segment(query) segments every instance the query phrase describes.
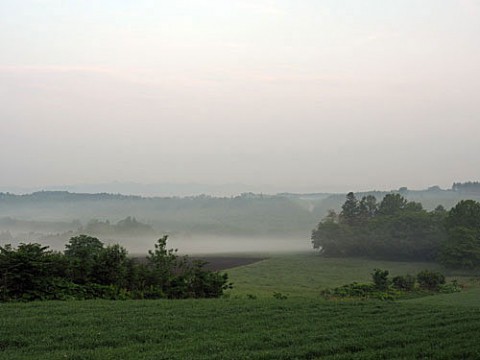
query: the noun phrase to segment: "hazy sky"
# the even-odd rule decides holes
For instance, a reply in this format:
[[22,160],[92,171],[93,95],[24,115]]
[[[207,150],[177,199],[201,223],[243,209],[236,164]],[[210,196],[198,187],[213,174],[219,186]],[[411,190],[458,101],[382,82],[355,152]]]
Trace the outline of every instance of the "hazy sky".
[[403,186],[420,189],[431,185],[450,186],[453,181],[480,180],[480,0],[193,0],[158,1],[148,0],[0,0],[0,187],[9,185],[26,186],[123,181],[148,183],[173,182],[269,184],[292,191],[391,189]]

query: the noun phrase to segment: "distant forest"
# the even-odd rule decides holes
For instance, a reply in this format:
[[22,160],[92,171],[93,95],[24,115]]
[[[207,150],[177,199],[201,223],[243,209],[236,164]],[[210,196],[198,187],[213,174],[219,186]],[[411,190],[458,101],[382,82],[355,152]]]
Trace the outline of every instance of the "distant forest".
[[[311,229],[332,210],[340,212],[346,194],[313,193],[309,194],[298,194],[284,193],[273,195],[246,193],[232,197],[215,197],[204,195],[188,197],[146,197],[104,193],[96,194],[82,194],[63,191],[41,191],[30,194],[20,195],[0,192],[0,244],[10,241],[14,243],[39,241],[54,247],[56,243],[62,246],[70,237],[83,233],[106,238],[115,238],[121,236],[134,238],[145,235],[151,239],[153,235],[169,234],[173,236],[194,236],[202,235],[251,237],[288,238],[304,241],[310,237]],[[441,204],[447,211],[463,199],[480,200],[479,182],[453,183],[452,188],[447,190],[434,186],[424,190],[410,190],[404,187],[391,191],[373,191],[356,193],[356,197],[375,196],[378,200],[391,193],[399,194],[409,201],[420,202],[425,210],[431,211]]]
[[480,182],[466,182],[464,183],[454,183],[452,187],[452,190],[458,192],[464,192],[471,193],[480,194]]

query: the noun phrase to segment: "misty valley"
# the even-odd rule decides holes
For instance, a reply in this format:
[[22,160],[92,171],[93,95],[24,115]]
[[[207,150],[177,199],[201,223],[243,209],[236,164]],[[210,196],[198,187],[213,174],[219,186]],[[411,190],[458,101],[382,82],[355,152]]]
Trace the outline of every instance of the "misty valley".
[[0,0],[0,360],[275,360],[480,359],[480,0],[242,0],[170,1]]
[[[239,251],[243,252],[256,251],[305,250],[311,248],[310,240],[311,232],[330,210],[340,212],[346,194],[288,194],[269,195],[246,193],[232,197],[215,197],[203,195],[188,197],[147,197],[105,194],[82,194],[52,191],[43,191],[24,195],[0,193],[0,242],[5,243],[38,242],[60,251],[71,236],[85,234],[101,237],[107,243],[120,243],[132,253],[146,253],[153,239],[169,234],[171,243],[188,253],[201,253]],[[409,201],[421,203],[424,209],[431,211],[440,205],[447,210],[463,199],[480,200],[480,193],[477,188],[455,183],[451,189],[443,190],[437,187],[415,191],[402,188],[394,192],[400,194]],[[371,191],[356,194],[359,198],[374,195],[379,202],[388,192]]]
[[[376,191],[341,194],[316,193],[306,194],[285,193],[274,195],[247,193],[230,197],[195,196],[187,197],[145,197],[128,195],[71,193],[64,191],[44,191],[21,195],[0,192],[0,312],[4,325],[0,333],[0,355],[10,359],[57,358],[103,359],[108,358],[155,358],[162,352],[168,359],[199,358],[262,358],[283,359],[392,358],[478,358],[480,350],[474,336],[465,341],[459,333],[480,333],[480,183],[456,183],[447,191],[435,186],[424,190],[401,189],[385,192]],[[32,317],[42,316],[41,324],[31,322]],[[30,325],[19,333],[19,322]],[[69,318],[69,325],[60,325]]]

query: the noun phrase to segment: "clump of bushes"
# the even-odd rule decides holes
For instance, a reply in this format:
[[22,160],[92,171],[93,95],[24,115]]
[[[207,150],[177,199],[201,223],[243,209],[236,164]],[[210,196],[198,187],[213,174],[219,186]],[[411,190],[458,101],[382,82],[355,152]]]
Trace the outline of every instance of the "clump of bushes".
[[434,272],[426,270],[424,270],[417,275],[417,279],[420,287],[421,289],[433,291],[438,291],[441,285],[443,285],[446,283],[445,276],[442,274],[438,272]]
[[409,274],[405,275],[403,275],[395,276],[392,280],[392,284],[395,289],[402,291],[412,291],[415,289],[416,281],[416,277]]
[[197,261],[192,262],[186,257],[179,257],[175,249],[167,249],[167,236],[160,238],[149,253],[146,262],[140,262],[128,257],[127,251],[119,245],[105,246],[99,239],[84,235],[79,235],[71,238],[63,253],[51,251],[47,247],[36,243],[20,244],[15,250],[10,244],[0,248],[0,301],[64,300],[104,298],[102,299],[213,298],[222,296],[225,290],[232,287],[228,280],[228,274],[206,270],[204,266],[207,262]]
[[374,269],[372,276],[372,283],[364,284],[355,282],[335,288],[323,290],[320,294],[328,299],[343,298],[371,299],[392,300],[403,297],[420,296],[437,293],[449,293],[461,291],[461,287],[455,280],[447,284],[444,275],[438,272],[426,270],[422,271],[415,276],[409,274],[396,276],[391,280],[388,278],[389,270]]
[[388,278],[389,272],[388,270],[374,269],[374,272],[371,274],[375,289],[383,291],[387,290],[390,284],[390,282]]

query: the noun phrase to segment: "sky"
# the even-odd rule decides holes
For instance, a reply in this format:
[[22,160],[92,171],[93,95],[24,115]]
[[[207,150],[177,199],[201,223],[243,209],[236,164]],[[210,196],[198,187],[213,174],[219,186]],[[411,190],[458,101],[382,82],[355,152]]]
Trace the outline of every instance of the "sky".
[[454,181],[480,181],[480,0],[178,0],[174,1],[150,0],[0,0],[0,187],[15,186],[25,187],[113,182],[231,184],[246,184],[295,192],[393,189],[404,186],[415,190],[437,185],[448,189]]

